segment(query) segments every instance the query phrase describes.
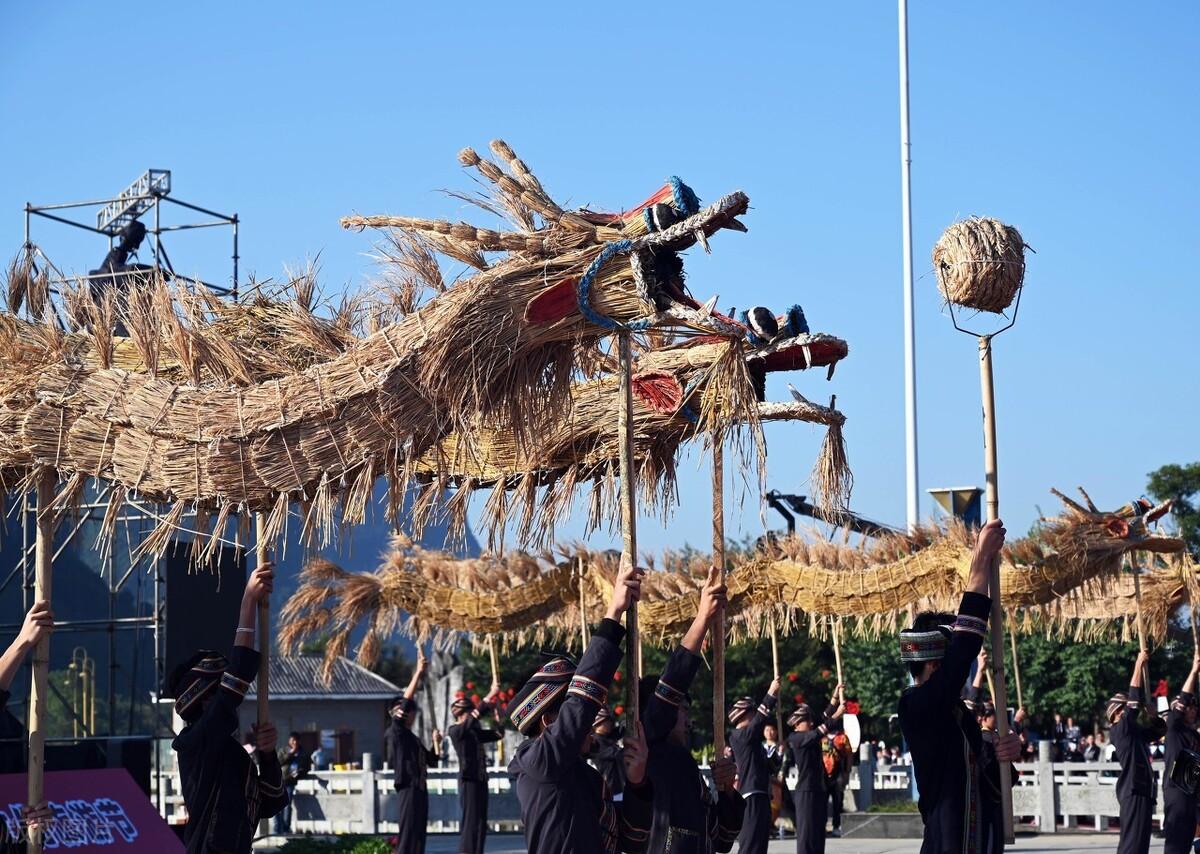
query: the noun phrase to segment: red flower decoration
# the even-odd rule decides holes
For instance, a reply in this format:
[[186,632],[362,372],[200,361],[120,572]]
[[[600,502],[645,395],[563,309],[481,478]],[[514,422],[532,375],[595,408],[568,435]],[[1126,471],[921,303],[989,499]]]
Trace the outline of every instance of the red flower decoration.
[[846,714],[860,714],[860,704],[856,701],[847,701],[846,706]]
[[614,708],[614,713],[617,717],[623,715],[625,710],[623,706],[619,705]]
[[510,687],[508,690],[507,694],[509,699],[513,698],[514,697],[516,693],[515,688]]
[[827,679],[831,676],[831,671],[827,669],[824,669],[820,671],[821,678]]
[[804,696],[800,693],[796,693],[793,698],[795,703],[802,703],[804,700]]
[[787,675],[789,682],[795,683],[798,679],[798,675],[793,672],[789,672]]
[[472,694],[471,699],[474,704],[478,705],[481,699],[478,694]]
[[614,678],[613,676],[614,681],[621,681],[622,677],[622,675],[620,671],[619,670],[614,673]]
[[457,691],[455,695],[456,699],[461,699],[465,697],[465,692],[460,690],[461,691]]
[[465,689],[474,691],[475,685],[473,681],[469,681],[465,683]]

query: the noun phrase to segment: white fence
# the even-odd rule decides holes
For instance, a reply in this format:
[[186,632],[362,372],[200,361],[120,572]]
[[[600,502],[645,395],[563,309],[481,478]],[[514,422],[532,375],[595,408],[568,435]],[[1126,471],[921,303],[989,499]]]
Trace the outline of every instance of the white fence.
[[[1015,764],[1021,775],[1013,794],[1014,813],[1026,826],[1048,834],[1063,828],[1105,830],[1109,819],[1119,815],[1115,789],[1118,763],[1050,763],[1048,743],[1042,742],[1038,762]],[[396,801],[390,769],[355,771],[320,771],[298,784],[294,803],[293,832],[334,833],[390,833],[396,831]],[[846,810],[866,810],[873,802],[901,799],[910,788],[911,766],[876,767],[872,760],[863,760],[851,776]],[[430,832],[456,832],[460,821],[456,769],[429,769],[428,785],[430,797],[429,826]],[[495,831],[519,829],[519,805],[504,768],[493,768],[489,771],[489,824]],[[169,782],[163,795],[163,814],[170,823],[180,823],[186,819],[176,777],[163,778]],[[1161,787],[1162,763],[1154,763],[1157,784]],[[368,753],[363,764],[370,770],[374,761]],[[1158,807],[1161,812],[1163,801],[1160,791]]]

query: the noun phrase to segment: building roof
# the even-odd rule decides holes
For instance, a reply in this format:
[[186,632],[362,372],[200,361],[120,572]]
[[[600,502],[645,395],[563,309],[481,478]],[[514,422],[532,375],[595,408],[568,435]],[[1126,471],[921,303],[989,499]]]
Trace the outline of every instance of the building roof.
[[[386,679],[343,657],[335,659],[331,680],[325,685],[320,678],[323,657],[318,655],[282,656],[271,654],[269,662],[269,695],[271,700],[308,699],[333,699],[386,700],[400,693],[401,689]],[[256,684],[252,686],[246,698],[256,696]]]

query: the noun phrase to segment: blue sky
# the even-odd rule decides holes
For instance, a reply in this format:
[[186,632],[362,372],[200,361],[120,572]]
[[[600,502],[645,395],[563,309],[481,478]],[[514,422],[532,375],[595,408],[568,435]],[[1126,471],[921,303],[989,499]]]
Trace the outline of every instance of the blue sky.
[[[896,9],[889,2],[754,4],[642,4],[121,3],[6,4],[0,15],[0,108],[7,119],[0,170],[0,230],[13,254],[21,243],[22,205],[105,196],[150,167],[171,168],[177,197],[241,215],[242,270],[265,278],[319,254],[327,291],[368,285],[370,236],[343,233],[336,219],[352,211],[459,217],[462,205],[437,190],[472,186],[454,158],[458,148],[504,137],[561,202],[616,208],[639,202],[669,174],[680,174],[707,200],[739,187],[751,197],[747,235],[718,235],[711,258],[692,252],[687,263],[692,289],[702,299],[720,292],[722,305],[802,303],[813,327],[848,339],[852,353],[829,384],[819,375],[787,377],[814,400],[835,392],[846,415],[857,511],[896,524],[905,516]],[[1198,314],[1197,85],[1200,80],[1200,6],[1182,2],[1141,6],[1112,3],[915,4],[910,8],[914,209],[922,488],[983,482],[976,346],[942,315],[928,257],[941,229],[962,215],[985,214],[1016,224],[1033,247],[1019,323],[995,345],[1002,513],[1016,531],[1057,506],[1047,489],[1083,484],[1102,505],[1115,506],[1142,492],[1146,473],[1163,463],[1196,460],[1195,326]],[[708,543],[709,475],[694,457],[683,461],[682,504],[668,526],[643,519],[639,538],[643,549]],[[821,439],[820,429],[789,424],[768,430],[771,487],[801,493]],[[169,242],[177,269],[219,278],[229,269],[224,234]],[[34,237],[63,265],[78,270],[96,264],[106,248],[63,229],[40,227]],[[729,535],[761,533],[756,497],[728,512]],[[778,400],[787,394],[781,378],[769,391]]]

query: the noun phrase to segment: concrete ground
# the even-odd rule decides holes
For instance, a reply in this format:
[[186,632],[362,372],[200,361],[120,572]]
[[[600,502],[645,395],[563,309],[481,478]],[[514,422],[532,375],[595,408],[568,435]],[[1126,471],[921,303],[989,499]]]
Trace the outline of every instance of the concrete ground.
[[[1076,852],[1113,851],[1118,839],[1115,833],[1095,834],[1060,834],[1051,835],[1035,835],[1019,836],[1015,845],[1006,849],[1017,854],[1041,854],[1045,852]],[[826,849],[829,854],[918,854],[920,847],[920,840],[854,839],[828,839]],[[524,854],[525,849],[519,836],[503,835],[489,835],[486,847],[487,854]],[[457,854],[457,836],[429,836],[426,849],[427,854]],[[794,854],[795,842],[789,839],[772,842],[769,854]],[[1150,848],[1151,854],[1162,854],[1162,840],[1153,839]]]

